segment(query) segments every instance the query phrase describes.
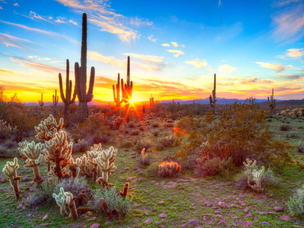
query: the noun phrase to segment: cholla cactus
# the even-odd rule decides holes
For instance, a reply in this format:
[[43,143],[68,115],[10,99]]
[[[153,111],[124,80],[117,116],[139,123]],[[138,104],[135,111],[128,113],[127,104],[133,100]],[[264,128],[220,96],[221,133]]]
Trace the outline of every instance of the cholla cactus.
[[15,157],[13,162],[9,161],[6,162],[6,164],[3,169],[2,172],[9,178],[10,184],[13,188],[14,190],[16,199],[21,199],[19,185],[18,185],[20,178],[20,176],[17,176],[17,170],[19,167],[18,161],[17,157]]
[[82,164],[82,158],[76,158],[74,161],[74,158],[71,158],[70,162],[71,164],[69,166],[70,172],[70,176],[74,177],[75,178],[79,177],[80,172],[81,168],[80,168]]
[[38,167],[43,160],[44,156],[42,152],[44,148],[44,144],[39,143],[35,144],[34,140],[30,143],[26,141],[19,143],[19,147],[18,149],[22,156],[26,157],[25,163],[24,167],[30,167],[33,169],[34,177],[34,182],[36,182],[36,188],[41,188],[41,184],[43,181],[42,176],[41,178],[39,167]]
[[163,161],[158,167],[158,176],[163,177],[173,177],[177,175],[181,170],[181,165],[179,163],[172,161]]
[[61,186],[60,191],[58,195],[54,193],[53,194],[53,198],[55,198],[57,204],[60,208],[60,214],[64,216],[64,217],[68,216],[68,214],[66,208],[66,203],[65,205],[66,198],[65,193],[63,188]]
[[15,133],[17,131],[17,127],[13,127],[7,122],[5,120],[1,119],[0,122],[0,139],[4,139],[9,137],[10,135]]
[[76,220],[78,217],[78,215],[75,202],[76,198],[76,195],[75,198],[71,192],[64,192],[65,200],[65,201],[67,204],[69,208],[72,219]]
[[69,143],[67,139],[67,134],[64,130],[57,132],[54,137],[54,138],[49,141],[46,141],[45,156],[45,161],[48,162],[54,162],[56,163],[53,169],[54,174],[59,178],[57,179],[61,179],[63,175],[64,168],[71,163],[73,142]]
[[96,159],[100,154],[102,150],[102,145],[100,144],[94,144],[91,148],[91,150],[87,152],[88,162],[93,165],[93,182],[95,182],[97,178],[98,172],[98,166],[94,159]]
[[245,169],[245,173],[247,176],[247,183],[249,187],[258,192],[262,192],[264,190],[262,187],[261,183],[263,174],[265,173],[265,168],[263,165],[261,169],[258,169],[257,165],[256,164],[256,160],[251,160],[248,158],[245,160],[247,161],[242,163],[244,164],[246,171]]
[[47,141],[52,139],[58,131],[59,132],[63,127],[64,123],[63,118],[60,119],[58,125],[56,119],[54,118],[52,114],[50,114],[48,118],[40,122],[40,124],[36,127],[35,125],[35,130],[37,133],[35,136],[37,139]]
[[147,148],[143,148],[141,151],[141,161],[143,165],[150,165],[150,161],[147,153],[145,153],[146,149]]
[[107,150],[102,150],[100,153],[98,157],[93,159],[96,164],[97,162],[97,164],[99,168],[102,172],[102,177],[101,177],[105,183],[108,183],[108,177],[109,173],[114,171],[118,168],[115,166],[114,167],[114,162],[116,159],[117,153],[117,149],[114,149],[114,147],[111,147]]

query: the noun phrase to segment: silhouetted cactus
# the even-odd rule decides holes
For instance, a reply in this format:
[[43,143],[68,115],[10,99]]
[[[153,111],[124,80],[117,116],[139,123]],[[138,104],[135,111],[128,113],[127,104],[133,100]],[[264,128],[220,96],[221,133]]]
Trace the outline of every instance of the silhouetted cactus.
[[113,93],[114,102],[116,103],[117,114],[119,115],[120,114],[120,110],[121,102],[122,104],[120,89],[121,91],[121,86],[123,83],[123,79],[121,83],[120,76],[120,75],[118,72],[117,82],[116,86],[114,85],[112,85]]
[[274,111],[276,107],[276,100],[274,98],[274,89],[272,89],[272,94],[269,99],[269,96],[268,99],[268,104],[271,110],[270,113],[272,116],[274,113]]
[[214,86],[212,92],[212,96],[211,94],[209,98],[210,102],[210,105],[213,109],[213,114],[215,114],[215,104],[217,100],[216,97],[216,74],[214,74]]
[[87,102],[88,102],[92,101],[93,97],[93,91],[95,75],[95,68],[91,66],[91,69],[89,85],[88,92],[87,89],[87,85],[86,87],[87,79],[87,25],[87,17],[86,13],[84,13],[82,19],[82,34],[81,55],[81,67],[76,61],[75,66],[75,71],[76,91],[79,102],[79,108],[80,122],[81,122],[85,121],[88,116],[88,109]]
[[55,108],[58,104],[59,97],[57,95],[57,91],[55,88],[55,95],[54,93],[52,97],[53,99],[53,104]]
[[41,100],[38,100],[39,105],[40,105],[42,111],[44,105],[43,98],[43,93],[41,93]]
[[66,88],[65,95],[63,89],[62,76],[60,72],[58,76],[59,77],[60,95],[62,100],[64,104],[64,120],[66,127],[69,123],[70,105],[74,103],[75,102],[76,94],[76,87],[74,84],[74,91],[72,96],[72,80],[69,79],[69,61],[67,58],[66,63]]
[[130,58],[128,55],[127,64],[127,80],[126,84],[123,84],[123,79],[121,80],[122,92],[123,102],[124,102],[128,105],[130,101],[132,98],[133,83],[134,82],[130,81]]
[[150,108],[154,107],[154,97],[151,95],[150,99],[149,97],[150,103]]

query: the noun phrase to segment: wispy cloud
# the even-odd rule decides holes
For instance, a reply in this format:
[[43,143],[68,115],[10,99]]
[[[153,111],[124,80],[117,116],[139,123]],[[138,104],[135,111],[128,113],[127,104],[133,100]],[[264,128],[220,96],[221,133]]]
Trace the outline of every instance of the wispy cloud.
[[3,74],[15,74],[15,72],[4,69],[0,69],[0,73]]
[[23,43],[32,43],[32,42],[26,39],[19,38],[8,34],[0,33],[0,42],[4,44],[5,46],[9,47],[22,48],[26,48],[26,45]]
[[29,60],[24,58],[18,57],[11,57],[9,58],[12,62],[17,63],[22,66],[27,66],[35,68],[42,71],[49,72],[53,72],[51,73],[57,72],[55,73],[64,71],[64,70],[59,68],[44,64]]
[[23,29],[44,34],[47,35],[49,35],[55,37],[60,37],[65,39],[69,41],[75,43],[79,43],[73,39],[70,38],[66,36],[55,32],[49,31],[44,30],[30,27],[23,25],[14,23],[1,20],[0,19],[0,23],[3,23],[18,27]]
[[144,55],[133,53],[124,53],[124,55],[132,57],[144,63],[142,64],[134,63],[137,68],[147,71],[160,71],[165,67],[167,63],[165,61],[164,63],[164,58],[160,56]]
[[75,21],[71,19],[70,21],[69,19],[69,22],[75,25],[77,25],[77,21],[76,23]]
[[116,57],[109,56],[105,56],[97,52],[89,51],[88,54],[88,58],[95,61],[99,61],[113,66],[125,67],[126,66],[126,62],[115,58]]
[[292,42],[296,41],[300,39],[304,36],[304,4],[297,4],[294,6],[286,8],[285,9],[276,14],[272,17],[273,21],[272,26],[273,24],[273,38],[277,41],[281,42],[282,41],[288,42]]
[[207,66],[207,62],[206,60],[202,60],[197,59],[193,60],[184,62],[191,65],[192,65],[196,68],[201,68]]
[[273,69],[277,71],[278,72],[282,72],[280,71],[286,70],[292,67],[292,65],[289,65],[284,67],[280,65],[276,64],[267,63],[261,62],[254,62],[260,66],[260,67]]
[[66,23],[64,20],[66,19],[63,17],[56,17],[58,18],[54,21],[57,23]]
[[0,10],[3,9],[2,5],[1,7],[0,5]]
[[158,39],[154,38],[154,35],[150,35],[149,37],[148,35],[148,39],[153,42],[156,42],[157,40]]
[[30,11],[30,18],[33,18],[42,20],[47,22],[51,22],[50,21],[44,18],[36,13],[32,11]]
[[170,44],[166,43],[162,44],[161,45],[165,47],[170,47]]
[[175,57],[179,57],[180,55],[184,55],[185,53],[180,50],[166,50],[171,53],[175,53],[174,56]]
[[149,26],[153,25],[153,22],[147,21],[149,20],[144,20],[137,17],[132,17],[134,18],[130,18],[130,22],[129,22],[131,25],[139,27],[140,26]]
[[21,6],[17,3],[12,4],[16,7],[20,7]]
[[276,7],[283,7],[289,4],[299,2],[302,0],[278,0],[274,2],[273,6]]
[[228,73],[233,71],[237,69],[236,68],[228,65],[229,64],[222,64],[224,65],[220,65],[218,69],[219,69],[220,72],[224,72]]
[[304,48],[299,48],[301,49],[288,49],[286,55],[287,56],[294,58],[301,58],[304,54]]
[[177,42],[172,42],[170,43],[174,46],[172,47],[178,47],[179,46]]
[[[75,9],[76,11],[80,10],[82,11],[89,12],[91,16],[87,19],[102,29],[100,30],[115,34],[124,42],[129,42],[139,37],[136,31],[133,31],[121,22],[125,20],[123,16],[114,12],[110,7],[109,2],[105,1],[93,0],[88,0],[81,2],[77,0],[55,0],[66,6]],[[139,24],[139,23],[144,21],[139,20],[129,20],[129,23]],[[146,25],[149,25],[149,22],[145,21]]]

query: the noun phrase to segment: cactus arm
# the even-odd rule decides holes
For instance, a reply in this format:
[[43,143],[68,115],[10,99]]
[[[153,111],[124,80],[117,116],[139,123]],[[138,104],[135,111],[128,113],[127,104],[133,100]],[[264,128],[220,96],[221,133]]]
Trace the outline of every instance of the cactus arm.
[[91,71],[89,84],[89,88],[88,92],[86,96],[86,102],[88,102],[92,101],[93,97],[93,89],[94,85],[95,73],[95,68],[93,67],[91,67]]
[[17,176],[17,170],[19,167],[18,160],[16,156],[13,161],[14,162],[8,161],[7,161],[2,171],[5,175],[6,176],[9,178],[10,184],[13,188],[15,194],[15,198],[17,199],[21,199],[19,185],[20,176]]

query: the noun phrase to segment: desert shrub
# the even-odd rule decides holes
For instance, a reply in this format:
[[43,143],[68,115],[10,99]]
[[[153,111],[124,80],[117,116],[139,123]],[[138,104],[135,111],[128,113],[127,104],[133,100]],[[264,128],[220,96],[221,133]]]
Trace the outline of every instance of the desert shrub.
[[288,209],[289,214],[293,216],[300,215],[304,213],[304,185],[302,185],[302,187],[298,189],[297,190],[293,197],[290,197],[289,201],[285,203]]
[[41,183],[41,189],[37,189],[34,191],[32,193],[27,200],[26,204],[31,207],[41,206],[51,204],[55,204],[55,201],[52,195],[54,191],[56,186],[56,182],[54,178],[52,179],[48,179]]
[[139,129],[141,131],[145,131],[144,127],[140,126]]
[[5,142],[2,146],[0,143],[0,158],[4,158],[19,157],[20,155],[19,150],[18,152],[17,147],[15,148],[9,149],[5,147]]
[[173,128],[174,124],[172,123],[165,123],[164,126],[168,128]]
[[138,130],[132,130],[130,133],[131,136],[134,136],[139,135],[140,131]]
[[136,128],[136,124],[134,122],[130,121],[127,125],[127,127],[132,128]]
[[2,118],[0,121],[0,139],[3,140],[10,138],[12,135],[16,133],[17,129],[17,127],[14,127],[6,121],[5,122]]
[[138,150],[143,150],[141,149],[146,148],[146,150],[150,149],[153,145],[151,140],[147,138],[145,138],[141,139],[141,140],[137,142],[135,149]]
[[297,133],[298,132],[288,132],[286,136],[288,140],[289,139],[296,139],[300,137]]
[[158,164],[154,162],[155,163],[151,163],[147,168],[145,174],[147,177],[156,177],[158,174]]
[[152,135],[156,137],[158,136],[160,132],[158,131],[154,131],[153,130]]
[[91,146],[89,146],[87,141],[83,139],[79,139],[76,143],[73,144],[73,153],[84,152],[88,151],[90,147]]
[[292,127],[291,126],[287,124],[282,124],[284,125],[280,125],[279,129],[282,131],[288,131],[292,129]]
[[[265,121],[265,111],[256,109],[254,106],[243,104],[234,104],[230,113],[224,111],[221,116],[217,119],[210,113],[206,114],[203,118],[198,118],[184,117],[178,122],[177,127],[179,130],[176,134],[182,145],[182,149],[176,153],[176,156],[185,159],[193,159],[200,158],[209,160],[214,157],[220,157],[222,160],[232,156],[233,165],[241,166],[246,158],[251,158],[257,160],[262,163],[270,162],[276,165],[281,165],[285,163],[291,162],[291,158],[288,152],[291,148],[288,142],[284,142],[275,140],[274,136],[270,134],[269,127]],[[208,142],[209,147],[201,147],[204,142]]]
[[124,134],[129,134],[130,132],[130,130],[128,129],[124,129],[123,133],[124,131]]
[[175,177],[181,172],[182,166],[177,161],[169,159],[166,159],[158,165],[158,171],[157,175],[160,177]]
[[122,148],[129,148],[134,146],[134,145],[133,141],[126,139],[124,139],[120,142],[119,147]]
[[158,122],[154,122],[150,125],[154,128],[156,128],[160,127],[160,123]]
[[111,210],[115,209],[119,211],[120,215],[121,216],[125,216],[130,210],[130,200],[127,196],[124,200],[122,196],[117,194],[117,190],[114,185],[113,187],[106,188],[102,190],[99,189],[94,192],[93,200],[89,202],[92,208],[99,212],[104,214],[104,212],[101,206],[100,205],[99,199],[103,198],[108,204],[110,210]]
[[296,146],[298,152],[303,153],[304,151],[304,141],[302,140],[298,142]]
[[216,175],[223,171],[227,172],[231,169],[233,169],[233,167],[232,158],[230,157],[223,159],[222,159],[218,157],[212,157],[214,158],[200,162],[198,158],[197,161],[197,173],[204,176],[211,175]]
[[71,192],[74,196],[78,194],[80,190],[85,189],[87,184],[85,177],[81,177],[77,178],[66,178],[61,180],[61,182],[56,185],[54,189],[54,193],[58,194],[60,191],[61,186],[65,191],[66,192]]
[[141,152],[141,156],[139,158],[139,164],[142,166],[149,166],[151,163],[151,158],[150,154],[145,153],[145,149],[142,149]]

